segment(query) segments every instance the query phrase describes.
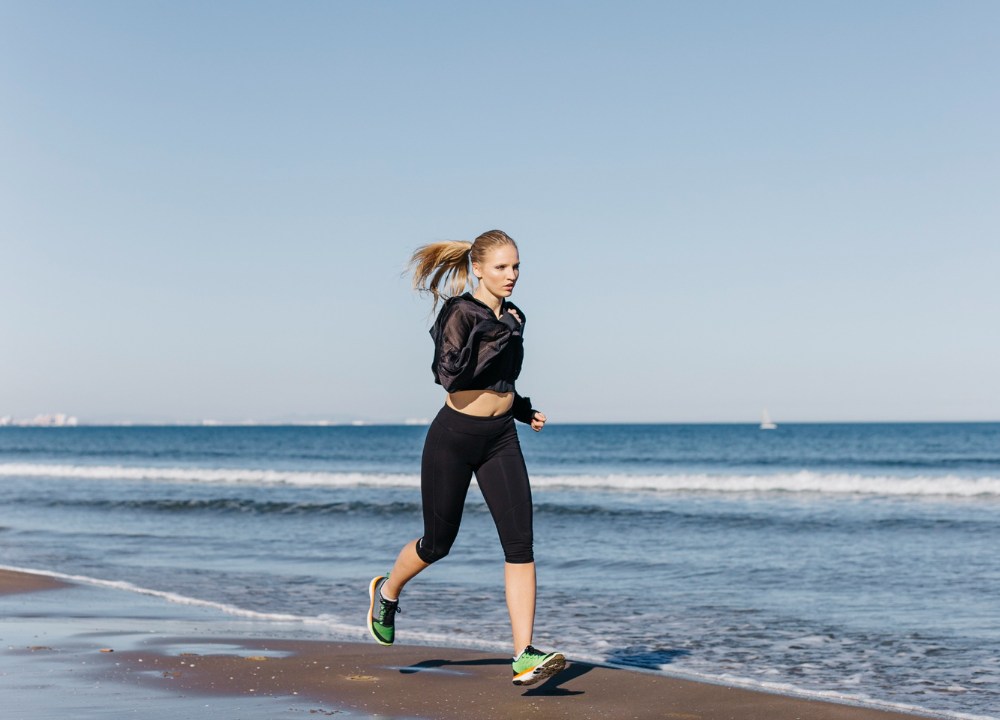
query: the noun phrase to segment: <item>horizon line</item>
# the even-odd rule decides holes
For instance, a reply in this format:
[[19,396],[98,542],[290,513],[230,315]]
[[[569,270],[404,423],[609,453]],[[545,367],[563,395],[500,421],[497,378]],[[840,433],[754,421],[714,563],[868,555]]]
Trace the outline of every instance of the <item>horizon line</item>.
[[[357,420],[343,421],[322,420],[316,421],[125,421],[91,422],[79,420],[74,425],[51,425],[26,423],[13,423],[0,425],[0,430],[7,428],[68,429],[83,427],[99,428],[118,427],[172,427],[205,428],[272,427],[361,427],[384,426],[413,427],[428,426],[432,419],[376,420]],[[785,420],[776,424],[778,429],[783,426],[794,425],[894,424],[1000,424],[1000,419],[981,420],[963,419],[924,419],[894,420],[889,419],[857,420]],[[710,420],[612,420],[608,421],[561,421],[552,425],[709,425],[760,426],[760,421]]]

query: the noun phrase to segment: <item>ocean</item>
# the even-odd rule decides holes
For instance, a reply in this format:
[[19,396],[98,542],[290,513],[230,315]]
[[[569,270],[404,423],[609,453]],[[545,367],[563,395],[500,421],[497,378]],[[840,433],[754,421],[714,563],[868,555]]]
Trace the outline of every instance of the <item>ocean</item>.
[[[540,434],[518,427],[534,493],[539,595],[535,644],[580,659],[676,676],[955,718],[1000,718],[1000,423],[948,424],[789,424],[767,432],[750,425],[550,425]],[[159,597],[168,605],[199,605],[263,623],[297,624],[303,636],[368,642],[364,624],[369,578],[388,569],[401,546],[421,533],[418,463],[426,426],[246,427],[80,427],[70,428],[0,427],[0,564]],[[503,593],[503,562],[496,531],[475,485],[453,553],[413,581],[402,597],[396,641],[509,652],[509,627]]]

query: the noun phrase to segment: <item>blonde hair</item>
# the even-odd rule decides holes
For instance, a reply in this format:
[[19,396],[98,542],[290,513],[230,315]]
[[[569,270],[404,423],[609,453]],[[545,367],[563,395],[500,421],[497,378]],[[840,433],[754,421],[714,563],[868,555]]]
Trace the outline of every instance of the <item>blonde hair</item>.
[[471,263],[483,263],[488,252],[503,245],[517,246],[513,239],[501,230],[492,230],[479,235],[474,242],[462,241],[442,241],[421,246],[414,251],[409,263],[409,267],[413,274],[413,288],[419,291],[431,293],[434,298],[434,308],[442,297],[449,297],[460,294],[468,287],[472,286],[469,270]]

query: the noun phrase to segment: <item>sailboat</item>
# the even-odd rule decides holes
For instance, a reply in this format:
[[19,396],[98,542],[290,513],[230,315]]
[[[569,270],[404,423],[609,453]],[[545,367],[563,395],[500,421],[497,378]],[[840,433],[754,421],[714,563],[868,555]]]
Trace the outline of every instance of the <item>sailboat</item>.
[[777,428],[777,424],[772,421],[766,408],[765,407],[762,411],[760,427],[761,430],[773,430]]

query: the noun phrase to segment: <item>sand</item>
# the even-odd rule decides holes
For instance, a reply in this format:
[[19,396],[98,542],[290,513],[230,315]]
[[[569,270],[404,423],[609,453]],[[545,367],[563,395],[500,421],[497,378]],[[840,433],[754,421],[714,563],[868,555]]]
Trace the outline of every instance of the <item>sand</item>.
[[41,590],[55,589],[66,585],[65,583],[47,576],[16,572],[0,569],[0,595],[30,592]]
[[[140,644],[122,641],[126,633],[94,629],[94,623],[70,618],[53,625],[40,618],[32,621],[44,628],[44,645],[27,644],[23,625],[18,626],[19,635],[8,625],[0,661],[0,685],[10,717],[108,717],[140,714],[144,717],[354,717],[452,719],[496,718],[525,719],[653,718],[675,720],[900,720],[916,716],[685,680],[571,661],[564,672],[537,686],[522,689],[511,685],[509,659],[498,654],[403,644],[386,649],[376,645],[256,636],[174,635],[150,631]],[[33,592],[57,593],[68,585],[45,577],[0,570],[0,594],[22,593],[3,601],[30,604]],[[100,628],[115,627],[114,618],[103,618]],[[20,645],[8,642],[15,634]]]

